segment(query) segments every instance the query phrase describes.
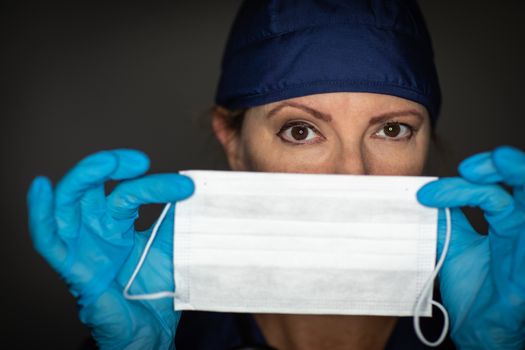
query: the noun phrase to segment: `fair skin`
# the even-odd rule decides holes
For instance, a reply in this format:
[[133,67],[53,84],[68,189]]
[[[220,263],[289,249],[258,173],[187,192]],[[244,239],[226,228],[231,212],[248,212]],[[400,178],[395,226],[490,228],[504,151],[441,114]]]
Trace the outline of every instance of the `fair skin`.
[[[422,175],[427,156],[431,129],[428,113],[422,105],[399,97],[369,93],[355,93],[343,92],[312,95],[277,102],[251,108],[247,110],[240,130],[233,129],[227,122],[227,111],[219,107],[215,108],[212,121],[214,131],[225,152],[231,170],[246,171],[350,174],[373,175]],[[383,349],[395,325],[396,319],[391,317],[307,315],[256,314],[255,318],[269,344],[279,349],[293,350],[298,349]]]

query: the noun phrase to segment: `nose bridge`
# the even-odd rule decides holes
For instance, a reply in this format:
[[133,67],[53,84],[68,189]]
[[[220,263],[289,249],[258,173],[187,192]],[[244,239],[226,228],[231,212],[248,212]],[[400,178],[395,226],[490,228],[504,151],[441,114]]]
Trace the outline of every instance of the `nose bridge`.
[[366,153],[364,149],[363,144],[359,138],[352,137],[341,140],[340,149],[337,155],[334,172],[338,174],[364,175],[368,174],[366,157]]
[[368,173],[367,166],[366,155],[362,146],[361,142],[350,142],[346,143],[343,143],[340,149],[335,166],[335,173],[341,174],[364,175]]

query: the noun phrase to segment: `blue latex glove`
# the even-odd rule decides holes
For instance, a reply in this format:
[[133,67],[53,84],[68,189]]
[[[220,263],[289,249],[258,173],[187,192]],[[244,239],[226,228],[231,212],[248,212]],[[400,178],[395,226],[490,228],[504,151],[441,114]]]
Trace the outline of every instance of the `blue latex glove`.
[[[440,208],[451,207],[452,225],[451,241],[448,254],[439,275],[442,298],[451,320],[451,337],[460,349],[506,349],[521,350],[525,348],[525,153],[510,147],[500,147],[494,151],[476,155],[465,160],[459,167],[461,177],[441,179],[426,185],[418,193],[418,199],[424,205]],[[471,226],[458,207],[473,206],[481,208],[489,225],[488,236],[479,235]],[[438,254],[440,255],[444,239],[445,221],[443,210],[440,211]],[[504,183],[512,187],[514,194],[510,194],[498,183]]]
[[[193,183],[189,178],[175,174],[160,174],[141,177],[149,168],[149,160],[143,153],[131,150],[116,150],[101,152],[85,158],[58,183],[54,192],[48,179],[44,177],[38,177],[32,182],[28,195],[29,222],[31,235],[36,249],[60,275],[68,285],[71,292],[78,300],[81,321],[90,327],[93,335],[99,346],[104,349],[135,349],[174,348],[175,330],[181,314],[173,311],[173,299],[134,301],[126,300],[121,293],[137,262],[149,235],[145,233],[136,233],[134,227],[140,204],[174,202],[190,196],[194,191]],[[146,261],[130,292],[134,294],[153,292],[173,288],[172,244],[173,208],[160,229]],[[104,183],[109,180],[122,181],[109,196],[105,196]]]

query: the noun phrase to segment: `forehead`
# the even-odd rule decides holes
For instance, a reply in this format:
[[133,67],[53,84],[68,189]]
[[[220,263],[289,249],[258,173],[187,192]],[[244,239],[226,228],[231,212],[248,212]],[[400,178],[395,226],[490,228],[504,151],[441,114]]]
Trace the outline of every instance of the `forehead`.
[[375,115],[390,112],[409,110],[415,111],[422,115],[428,120],[428,113],[425,107],[419,103],[403,98],[391,95],[371,93],[341,92],[331,93],[315,94],[274,102],[259,106],[253,108],[254,112],[266,114],[278,108],[292,108],[296,105],[301,105],[319,110],[326,113],[331,113],[338,114],[340,112],[364,115]]

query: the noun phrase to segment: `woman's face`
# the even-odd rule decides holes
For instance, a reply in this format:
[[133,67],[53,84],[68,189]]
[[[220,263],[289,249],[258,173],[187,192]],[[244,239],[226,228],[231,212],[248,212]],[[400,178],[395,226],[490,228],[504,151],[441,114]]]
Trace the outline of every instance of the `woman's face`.
[[252,108],[247,111],[240,132],[229,129],[223,118],[216,112],[213,121],[215,131],[225,150],[230,166],[234,170],[277,172],[360,174],[391,175],[420,175],[424,167],[429,143],[430,125],[428,113],[422,105],[405,99],[388,95],[368,93],[351,93],[344,92],[312,95],[276,102]]

